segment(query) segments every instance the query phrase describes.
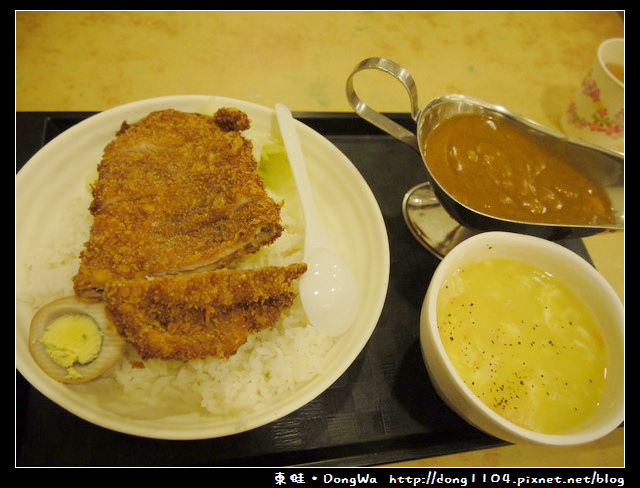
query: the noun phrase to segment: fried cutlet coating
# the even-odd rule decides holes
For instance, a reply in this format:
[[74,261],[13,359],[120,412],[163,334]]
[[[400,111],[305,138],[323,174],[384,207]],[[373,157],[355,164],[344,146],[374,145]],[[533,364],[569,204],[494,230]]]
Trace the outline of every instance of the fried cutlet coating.
[[151,279],[113,281],[107,284],[103,296],[107,309],[119,332],[132,344],[143,359],[149,358],[179,360],[212,357],[226,358],[234,354],[251,333],[273,325],[284,311],[291,306],[296,295],[291,284],[306,271],[306,264],[296,264],[285,267],[267,267],[254,270],[233,270],[227,269]]
[[244,113],[233,109],[221,109],[214,117],[171,110],[153,112],[135,124],[123,124],[115,139],[108,144],[98,168],[98,178],[93,188],[93,199],[90,209],[94,216],[90,237],[80,257],[80,268],[74,279],[75,294],[89,298],[99,298],[101,291],[109,281],[125,278],[129,279],[199,269],[212,269],[224,266],[246,253],[254,252],[278,238],[283,230],[280,220],[280,205],[270,198],[258,173],[250,142],[236,130],[248,128],[248,119]]
[[[248,192],[246,183],[242,199],[226,201],[223,193],[207,191],[201,196],[191,192],[186,195],[172,193],[168,190],[161,195],[153,195],[134,200],[123,200],[112,203],[102,212],[94,217],[91,239],[87,242],[82,255],[83,263],[74,279],[77,290],[93,291],[101,289],[108,281],[124,278],[139,278],[152,275],[172,274],[209,266],[213,268],[225,266],[240,256],[256,251],[261,247],[270,243],[280,234],[279,207],[257,193]],[[172,201],[173,205],[167,205],[168,200]]]
[[214,119],[216,123],[222,130],[229,131],[241,131],[249,129],[250,123],[248,116],[243,112],[238,110],[225,108],[220,108],[214,115]]
[[[162,188],[168,186],[181,187],[195,175],[204,174],[214,178],[217,171],[225,169],[250,173],[257,171],[257,165],[252,152],[252,143],[235,131],[220,129],[215,118],[196,113],[186,113],[173,110],[164,110],[151,113],[134,125],[123,124],[116,138],[105,147],[102,159],[98,166],[98,178],[92,189],[93,199],[90,209],[94,215],[112,201],[137,198],[158,192]],[[248,122],[236,125],[244,130],[248,127]],[[238,112],[225,108],[225,113]],[[235,127],[226,122],[228,127]]]
[[220,269],[245,254],[254,252],[278,238],[283,230],[280,220],[280,205],[270,198],[258,173],[251,143],[238,132],[249,128],[249,120],[245,113],[232,109],[221,109],[213,117],[170,110],[153,112],[135,124],[123,123],[115,138],[106,147],[99,166],[90,209],[94,219],[89,238],[80,257],[80,267],[73,280],[76,295],[104,301],[120,334],[133,345],[142,358],[181,360],[210,357],[226,358],[234,354],[251,333],[274,324],[297,296],[292,282],[307,270],[305,264],[249,270]]

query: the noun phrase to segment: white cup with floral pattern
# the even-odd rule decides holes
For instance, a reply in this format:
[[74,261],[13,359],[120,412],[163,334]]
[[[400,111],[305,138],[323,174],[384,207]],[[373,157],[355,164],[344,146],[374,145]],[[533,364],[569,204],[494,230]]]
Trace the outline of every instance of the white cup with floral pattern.
[[562,128],[567,135],[579,138],[585,141],[624,153],[624,39],[620,38],[607,39],[599,45],[597,56],[591,68],[583,80],[573,99],[569,104],[561,120]]

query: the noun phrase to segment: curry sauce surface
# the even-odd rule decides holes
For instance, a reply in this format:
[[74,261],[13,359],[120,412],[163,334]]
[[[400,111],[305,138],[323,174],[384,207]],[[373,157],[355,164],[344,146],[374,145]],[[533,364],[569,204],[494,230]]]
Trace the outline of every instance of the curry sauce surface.
[[444,120],[431,130],[424,142],[424,154],[430,172],[440,186],[459,202],[475,210],[497,218],[536,223],[580,225],[603,225],[615,223],[615,219],[609,198],[605,191],[580,171],[569,161],[503,120],[478,114],[460,114]]

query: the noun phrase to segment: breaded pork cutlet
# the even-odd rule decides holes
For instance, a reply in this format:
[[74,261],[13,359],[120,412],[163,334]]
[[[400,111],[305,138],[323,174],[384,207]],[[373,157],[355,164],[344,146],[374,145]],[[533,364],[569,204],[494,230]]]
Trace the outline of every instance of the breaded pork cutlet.
[[295,264],[285,267],[268,267],[255,270],[238,270],[222,269],[214,271],[136,280],[120,280],[106,284],[103,296],[108,311],[121,335],[131,343],[143,359],[149,358],[179,360],[210,357],[226,358],[234,354],[252,333],[273,325],[278,319],[281,313],[291,306],[296,295],[292,289],[292,282],[306,271],[306,264]]
[[107,145],[98,168],[98,178],[93,188],[93,198],[90,209],[94,217],[89,239],[80,257],[80,268],[74,279],[74,291],[81,297],[99,299],[106,284],[118,279],[136,279],[196,270],[207,270],[223,267],[245,254],[254,252],[278,238],[283,230],[280,220],[280,205],[268,196],[258,172],[251,142],[242,136],[241,131],[249,129],[249,120],[243,112],[233,109],[221,109],[213,116],[169,110],[154,111],[134,124],[124,123],[112,142]]

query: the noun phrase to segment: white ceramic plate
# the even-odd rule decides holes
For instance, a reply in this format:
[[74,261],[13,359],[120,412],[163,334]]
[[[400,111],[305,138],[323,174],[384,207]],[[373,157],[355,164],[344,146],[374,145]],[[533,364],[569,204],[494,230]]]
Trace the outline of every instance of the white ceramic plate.
[[[158,418],[125,415],[99,400],[99,395],[88,395],[81,390],[57,383],[42,372],[30,355],[27,342],[33,308],[20,300],[16,300],[16,365],[21,374],[43,394],[66,410],[90,422],[112,430],[147,437],[167,439],[194,439],[220,437],[251,429],[279,419],[305,405],[331,386],[347,369],[363,349],[377,324],[387,292],[390,260],[387,233],[379,207],[369,187],[354,166],[332,143],[304,124],[297,122],[302,146],[319,211],[325,220],[336,245],[344,254],[356,274],[362,292],[362,305],[354,325],[336,342],[324,372],[304,385],[295,394],[272,401],[258,412],[249,413],[240,426],[234,418],[217,417],[199,414]],[[271,109],[239,100],[201,95],[187,95],[148,99],[120,106],[97,114],[81,122],[58,136],[37,153],[16,175],[16,294],[20,295],[21,272],[37,248],[47,242],[53,220],[69,197],[86,190],[86,179],[99,161],[104,147],[124,120],[132,122],[154,110],[170,108],[186,111],[197,111],[207,104],[236,107],[246,112],[252,121],[252,131],[269,133],[273,130],[275,118]]]

